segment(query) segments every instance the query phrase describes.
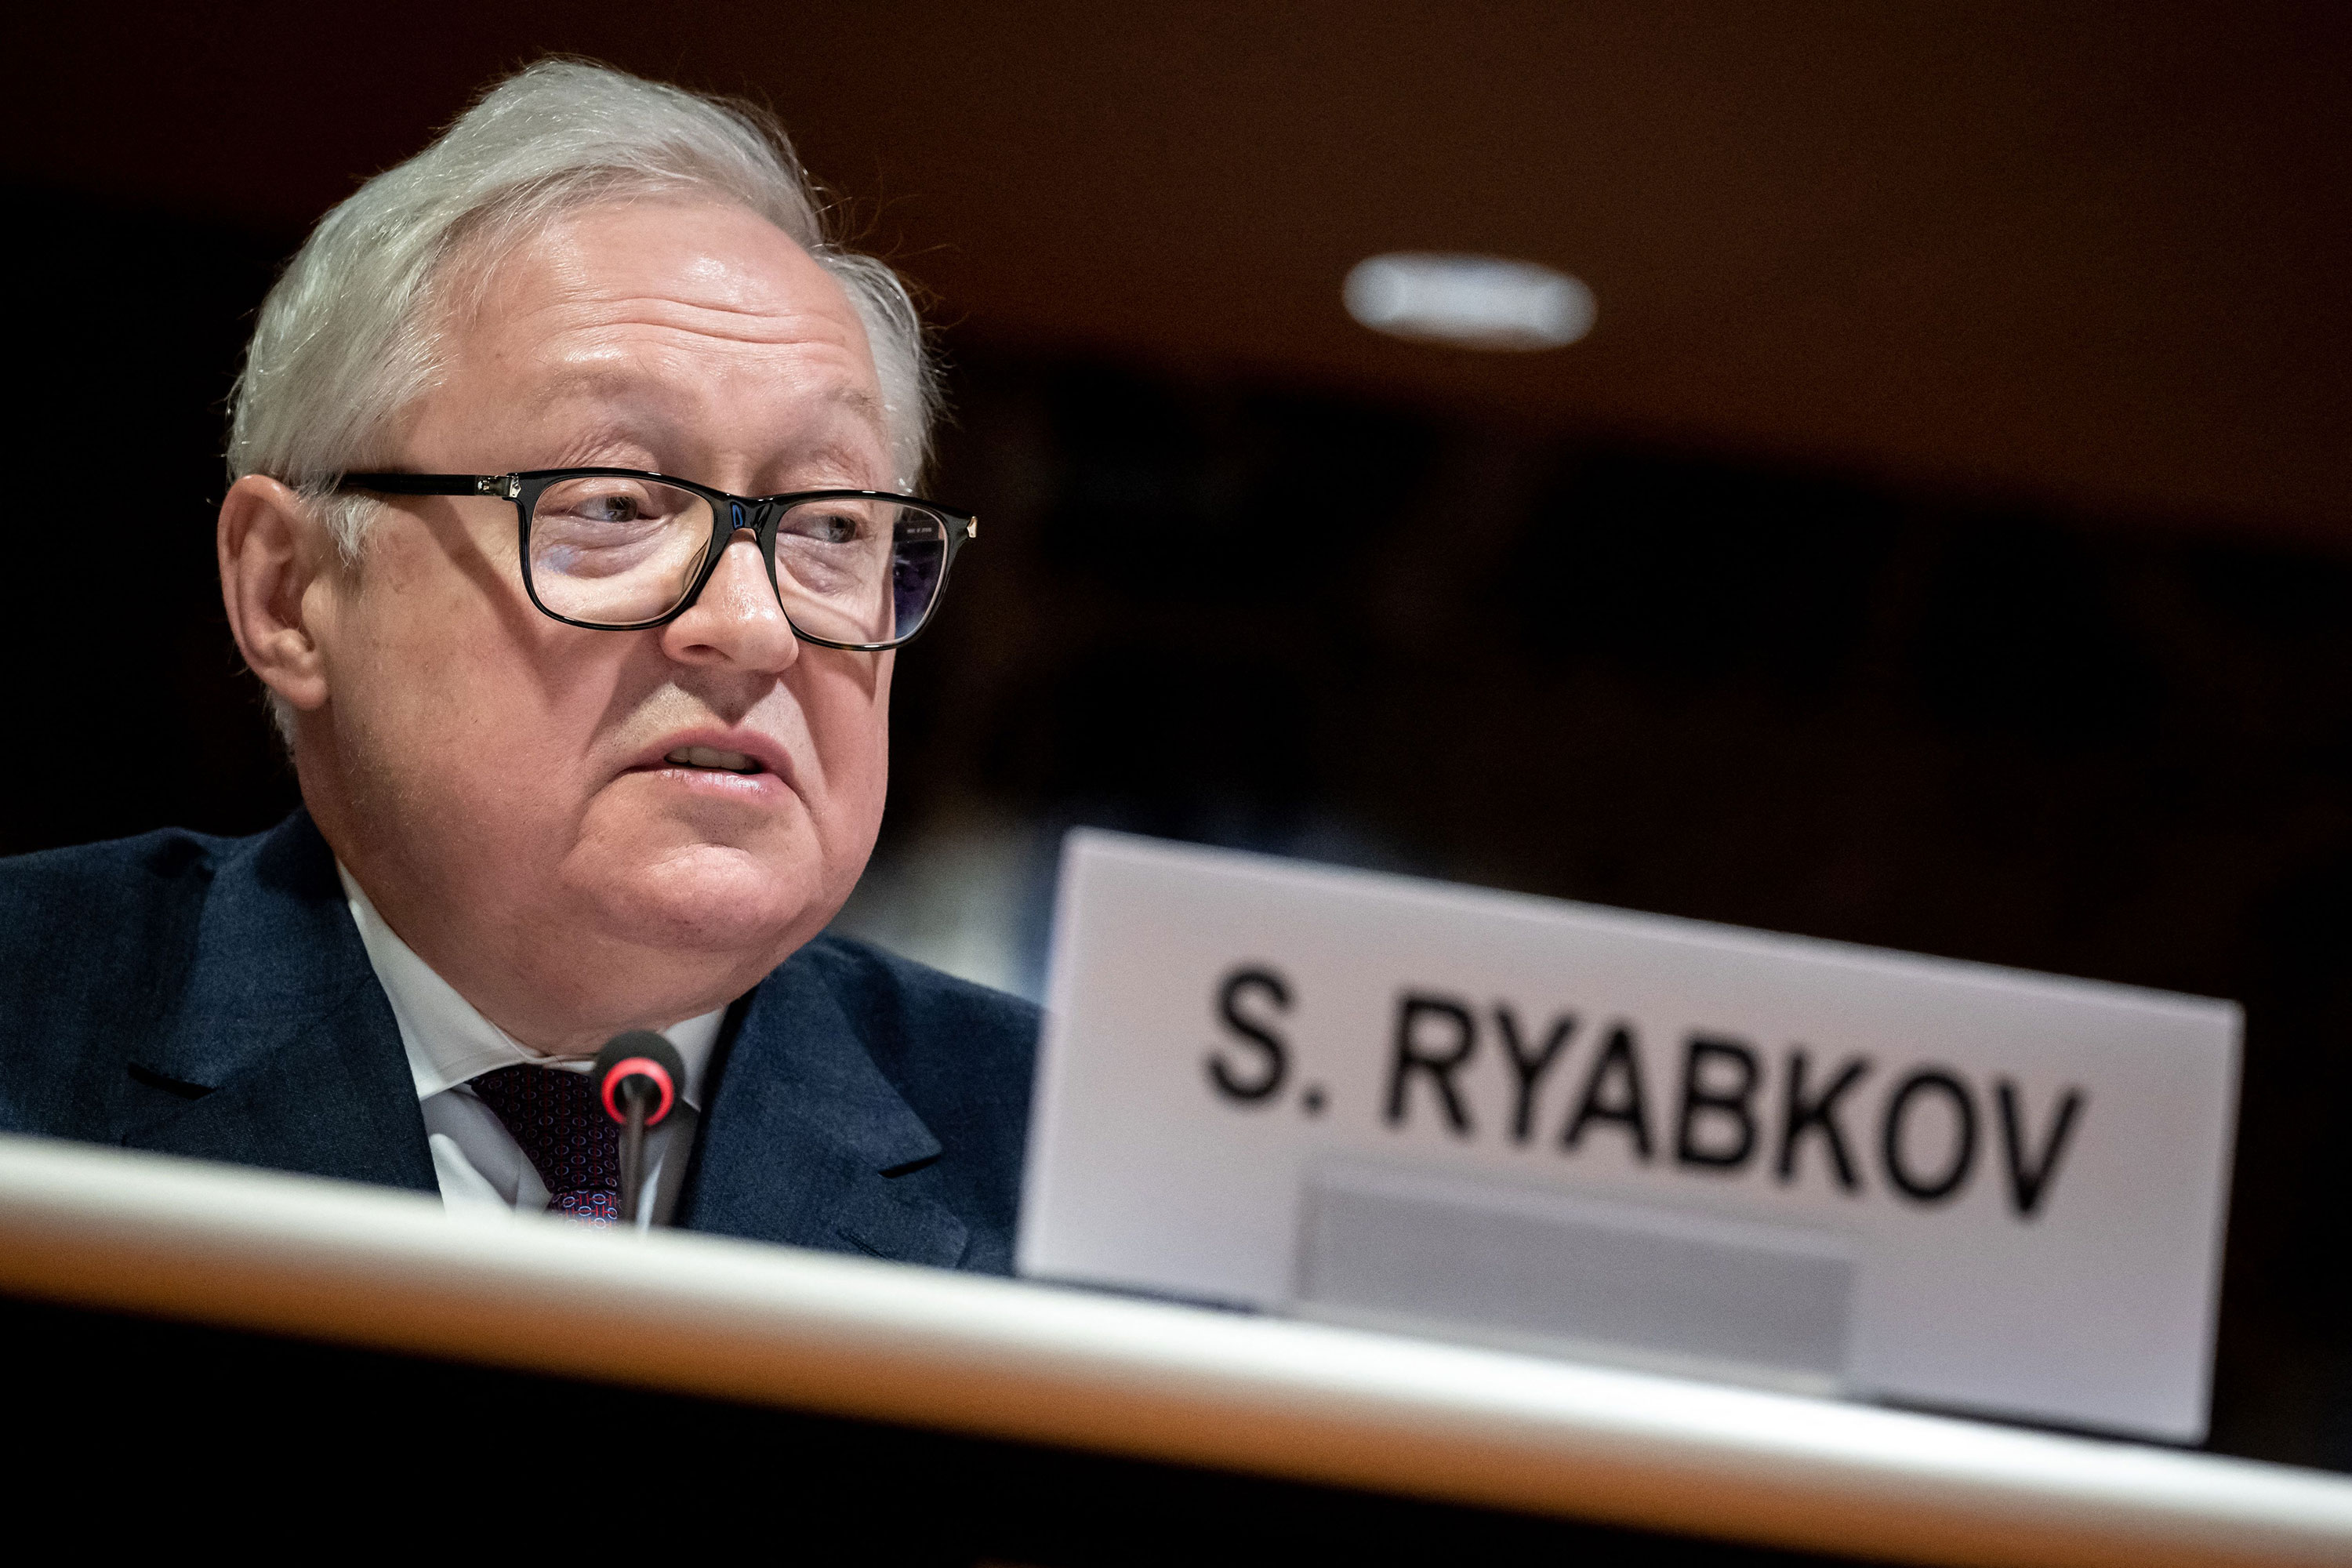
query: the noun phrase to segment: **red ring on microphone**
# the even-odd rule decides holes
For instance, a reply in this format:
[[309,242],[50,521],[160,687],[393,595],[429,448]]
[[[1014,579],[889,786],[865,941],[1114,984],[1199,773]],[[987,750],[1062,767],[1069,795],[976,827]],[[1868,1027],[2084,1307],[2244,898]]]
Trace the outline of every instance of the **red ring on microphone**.
[[615,1089],[625,1079],[635,1076],[647,1077],[658,1085],[661,1096],[659,1106],[647,1115],[646,1126],[657,1124],[672,1109],[676,1100],[676,1091],[669,1073],[660,1063],[646,1057],[632,1057],[616,1063],[605,1076],[602,1089],[603,1103],[614,1121],[626,1122],[626,1112],[615,1103]]

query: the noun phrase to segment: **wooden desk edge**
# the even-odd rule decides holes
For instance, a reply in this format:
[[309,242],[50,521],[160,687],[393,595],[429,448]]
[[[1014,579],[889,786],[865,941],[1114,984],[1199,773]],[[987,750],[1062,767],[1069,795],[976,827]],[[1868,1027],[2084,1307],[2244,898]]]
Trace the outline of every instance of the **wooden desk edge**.
[[457,1221],[415,1194],[35,1140],[0,1137],[0,1289],[44,1300],[942,1430],[1664,1531],[1931,1563],[2200,1564],[2352,1563],[2352,1479],[2243,1461],[1791,1396],[681,1234],[615,1237],[552,1220]]

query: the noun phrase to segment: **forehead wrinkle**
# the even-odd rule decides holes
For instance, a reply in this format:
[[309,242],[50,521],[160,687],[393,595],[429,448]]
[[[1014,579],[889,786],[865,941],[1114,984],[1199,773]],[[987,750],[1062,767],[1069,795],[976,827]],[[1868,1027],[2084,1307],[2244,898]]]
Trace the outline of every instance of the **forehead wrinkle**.
[[891,421],[862,317],[841,282],[779,232],[772,237],[790,255],[767,256],[762,246],[745,250],[720,235],[664,266],[655,258],[646,271],[593,231],[596,220],[612,211],[593,209],[562,218],[492,260],[484,306],[461,333],[530,383],[523,405],[539,416],[570,400],[665,405],[673,424],[715,396],[782,395],[803,406],[792,423],[822,424],[825,409],[841,408],[859,418],[887,449],[893,447]]
[[[602,405],[625,405],[647,411],[651,419],[675,426],[679,413],[696,401],[698,395],[662,374],[648,374],[641,365],[600,359],[573,363],[542,383],[522,405],[532,415],[541,415],[567,402],[580,402]],[[886,405],[872,392],[853,384],[837,384],[814,394],[808,401],[824,409],[845,411],[887,440],[888,427]],[[599,411],[599,420],[614,430],[621,428],[621,422]]]
[[865,357],[862,338],[844,329],[851,324],[822,310],[769,301],[748,304],[700,300],[660,295],[608,296],[583,291],[574,299],[551,303],[547,309],[592,315],[594,329],[639,328],[682,332],[719,341],[769,346],[828,347]]
[[[501,312],[516,326],[541,319],[535,335],[561,338],[578,332],[635,329],[695,335],[720,342],[839,352],[855,377],[870,380],[879,375],[863,319],[845,286],[802,247],[761,217],[732,204],[699,196],[678,200],[638,196],[562,213],[538,230],[470,260],[478,277],[471,328]],[[600,231],[612,218],[666,211],[696,218],[719,218],[719,227],[695,222],[664,235],[683,243],[665,262],[659,239],[649,256]]]

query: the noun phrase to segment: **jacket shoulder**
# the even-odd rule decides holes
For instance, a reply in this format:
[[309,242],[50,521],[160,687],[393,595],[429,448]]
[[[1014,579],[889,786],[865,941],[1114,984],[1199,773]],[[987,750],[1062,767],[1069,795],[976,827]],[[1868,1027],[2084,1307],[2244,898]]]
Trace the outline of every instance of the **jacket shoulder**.
[[128,837],[0,858],[0,904],[27,890],[82,887],[129,889],[135,888],[163,889],[193,886],[201,890],[223,858],[251,840],[218,837],[173,828]]
[[[152,961],[170,952],[175,939],[189,934],[224,861],[249,842],[171,829],[122,839],[0,858],[0,986],[7,993],[55,994],[86,976],[94,982],[121,972],[124,959]],[[0,1016],[0,1027],[7,1026],[18,1014],[13,1008]]]
[[0,1034],[11,1068],[0,1080],[0,1129],[63,1136],[92,1136],[125,1055],[168,1020],[189,970],[205,900],[224,862],[246,842],[178,830],[165,830],[124,839],[0,858]]

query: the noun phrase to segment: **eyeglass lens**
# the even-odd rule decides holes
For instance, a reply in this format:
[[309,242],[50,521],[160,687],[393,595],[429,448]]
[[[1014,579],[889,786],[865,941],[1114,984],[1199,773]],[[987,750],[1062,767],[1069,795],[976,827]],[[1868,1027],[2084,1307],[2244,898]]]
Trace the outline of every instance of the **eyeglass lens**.
[[[530,513],[529,563],[534,589],[545,608],[570,620],[623,626],[656,620],[677,608],[692,588],[712,541],[713,502],[696,492],[646,479],[604,476],[559,479],[541,493]],[[799,632],[824,641],[852,644],[888,643],[914,634],[935,603],[947,560],[948,524],[935,513],[903,502],[850,498],[803,501],[784,511],[775,536],[775,580],[782,607]]]

